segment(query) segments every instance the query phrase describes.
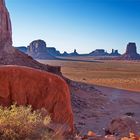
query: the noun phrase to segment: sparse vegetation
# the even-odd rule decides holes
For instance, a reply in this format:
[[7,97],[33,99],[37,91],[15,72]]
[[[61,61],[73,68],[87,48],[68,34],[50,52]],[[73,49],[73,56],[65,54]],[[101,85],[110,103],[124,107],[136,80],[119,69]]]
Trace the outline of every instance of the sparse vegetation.
[[[87,83],[104,86],[117,88],[122,89],[130,90],[135,91],[140,91],[140,67],[140,61],[116,61],[114,60],[110,61],[110,60],[98,62],[83,62],[69,61],[51,60],[42,60],[38,61],[41,62],[45,64],[57,65],[62,66],[62,73],[67,77],[73,80],[80,81]],[[72,57],[71,59],[91,60],[93,60],[93,57]]]
[[140,137],[135,134],[131,132],[130,132],[128,137],[124,137],[120,139],[122,140],[140,140]]
[[26,106],[28,107],[22,106],[18,106],[15,104],[9,107],[4,107],[0,106],[0,140],[26,140],[52,140],[56,139],[53,137],[54,135],[53,133],[48,131],[48,127],[47,127],[51,120],[49,116],[42,115],[41,111],[42,112],[43,110],[43,114],[46,110],[44,109],[36,111],[33,111],[31,106]]

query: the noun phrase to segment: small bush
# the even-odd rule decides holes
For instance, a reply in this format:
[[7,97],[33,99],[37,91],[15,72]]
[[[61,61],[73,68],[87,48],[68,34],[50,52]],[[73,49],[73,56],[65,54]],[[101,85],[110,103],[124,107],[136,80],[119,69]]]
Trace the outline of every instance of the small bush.
[[138,136],[134,133],[130,132],[128,137],[124,137],[120,139],[122,140],[140,140],[140,137]]
[[15,105],[13,105],[9,107],[1,107],[0,105],[0,140],[52,140],[52,135],[48,130],[47,126],[50,122],[50,120],[51,120],[49,116],[42,115],[41,112],[42,111],[32,111],[32,110],[31,106],[24,107],[26,106],[18,106],[14,104]]

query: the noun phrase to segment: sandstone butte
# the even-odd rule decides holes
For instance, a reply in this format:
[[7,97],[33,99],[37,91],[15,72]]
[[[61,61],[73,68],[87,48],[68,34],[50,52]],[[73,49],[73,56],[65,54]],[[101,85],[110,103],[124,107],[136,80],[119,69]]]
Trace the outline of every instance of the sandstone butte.
[[136,43],[132,42],[130,42],[127,44],[126,51],[122,56],[118,57],[119,59],[126,60],[140,60],[140,56],[137,52],[137,50]]
[[[68,87],[65,81],[58,76],[54,74],[48,73],[50,72],[54,73],[59,74],[61,74],[60,69],[59,67],[53,67],[48,65],[44,65],[36,61],[27,55],[23,53],[20,52],[13,47],[12,46],[12,31],[10,17],[7,9],[5,5],[5,1],[4,0],[0,0],[0,66],[0,105],[8,106],[12,104],[13,102],[17,102],[18,105],[25,105],[29,104],[33,106],[34,109],[39,109],[43,107],[50,113],[53,122],[57,123],[66,124],[69,126],[71,132],[73,129],[73,115],[71,107],[70,94]],[[3,65],[15,65],[13,66],[1,66]],[[21,67],[23,66],[29,66],[27,67]],[[22,65],[20,66],[15,66],[17,65]],[[33,68],[28,68],[28,67],[32,67]],[[36,70],[38,69],[42,69],[40,70]],[[46,71],[50,71],[48,72],[44,72]]]
[[43,71],[21,66],[12,66],[8,65],[10,66],[1,66],[0,69],[0,104],[4,106],[9,106],[16,101],[17,105],[32,105],[33,109],[36,109],[45,108],[49,113],[53,122],[56,123],[60,123],[65,125],[69,125],[70,131],[73,131],[73,115],[72,111],[70,98],[70,94],[68,86],[64,80],[58,76],[55,75],[48,72]]

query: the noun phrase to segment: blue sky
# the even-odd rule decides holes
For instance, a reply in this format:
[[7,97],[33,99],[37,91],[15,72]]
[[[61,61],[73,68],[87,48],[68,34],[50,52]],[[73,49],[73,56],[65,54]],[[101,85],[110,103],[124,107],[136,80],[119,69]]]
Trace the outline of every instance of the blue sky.
[[48,46],[53,46],[62,52],[65,51],[72,52],[75,48],[80,53],[87,53],[97,49],[103,48],[109,52],[110,52],[112,48],[117,49],[122,53],[125,51],[126,46],[128,42],[136,42],[139,54],[140,52],[140,0],[6,0],[7,7],[10,13],[12,22],[13,30],[13,42],[14,46],[26,46],[32,41],[36,39],[41,39],[45,40]]

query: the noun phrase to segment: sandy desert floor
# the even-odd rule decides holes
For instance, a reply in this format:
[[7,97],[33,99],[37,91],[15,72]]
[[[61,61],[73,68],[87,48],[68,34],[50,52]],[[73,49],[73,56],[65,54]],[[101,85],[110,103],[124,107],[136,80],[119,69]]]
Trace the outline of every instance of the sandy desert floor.
[[122,116],[126,116],[130,113],[133,114],[133,118],[138,122],[138,126],[140,129],[140,108],[139,110],[140,104],[140,62],[116,61],[100,61],[94,62],[66,61],[46,60],[40,62],[54,65],[58,65],[62,66],[62,73],[67,77],[75,81],[70,86],[72,97],[72,104],[75,120],[75,125],[77,129],[80,133],[85,134],[90,130],[94,131],[98,134],[104,134],[104,130],[108,125],[112,119]]
[[[92,61],[91,58],[77,58],[77,59],[81,59],[81,61],[70,61],[52,60],[41,60],[40,62],[47,64],[54,65],[62,66],[62,71],[63,75],[73,80],[91,84],[104,86],[118,88],[118,89],[122,89],[134,91],[140,91],[140,62],[120,61],[100,61],[88,62],[83,62],[83,59],[85,60]],[[72,58],[74,59],[76,60],[76,58]]]

